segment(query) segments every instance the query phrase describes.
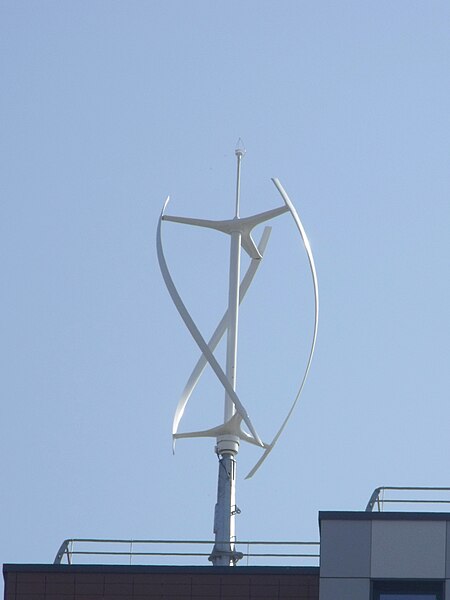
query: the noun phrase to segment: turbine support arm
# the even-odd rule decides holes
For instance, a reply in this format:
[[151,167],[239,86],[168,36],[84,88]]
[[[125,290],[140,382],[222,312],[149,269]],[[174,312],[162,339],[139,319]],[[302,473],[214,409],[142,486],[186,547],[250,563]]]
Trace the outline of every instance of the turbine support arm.
[[289,207],[285,205],[271,210],[248,217],[242,218],[237,217],[227,220],[209,220],[185,217],[181,217],[166,215],[161,216],[163,220],[184,224],[214,229],[229,235],[238,232],[241,236],[241,246],[252,259],[261,259],[262,255],[259,251],[251,235],[251,233],[254,227],[289,211]]

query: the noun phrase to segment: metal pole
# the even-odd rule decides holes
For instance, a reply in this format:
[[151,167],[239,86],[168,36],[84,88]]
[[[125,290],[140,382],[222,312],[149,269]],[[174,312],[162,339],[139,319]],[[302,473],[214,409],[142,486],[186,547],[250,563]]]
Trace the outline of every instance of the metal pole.
[[[235,497],[236,467],[236,458],[239,448],[239,437],[231,434],[217,436],[217,452],[219,459],[218,488],[214,522],[215,544],[210,559],[215,566],[233,566],[241,556],[235,550],[235,514],[237,513]],[[231,233],[229,279],[228,318],[227,336],[226,375],[233,389],[236,389],[237,350],[238,334],[241,234],[238,228]],[[240,180],[241,160],[244,154],[244,149],[236,148],[237,166],[236,200],[235,211],[235,220],[239,221],[240,195]],[[235,406],[226,392],[224,406],[224,423],[228,422],[235,413]]]

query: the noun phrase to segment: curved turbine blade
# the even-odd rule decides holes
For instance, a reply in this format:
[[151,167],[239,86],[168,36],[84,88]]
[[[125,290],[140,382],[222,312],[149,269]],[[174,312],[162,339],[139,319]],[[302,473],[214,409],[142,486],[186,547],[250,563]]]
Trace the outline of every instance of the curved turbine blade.
[[158,224],[157,235],[157,253],[160,269],[167,288],[172,299],[179,313],[192,336],[229,396],[235,406],[236,410],[241,416],[257,442],[262,446],[264,445],[252,424],[248,414],[230,383],[226,375],[220,366],[194,322],[182,300],[170,275],[165,258],[162,245],[161,232],[161,225],[165,209],[169,200],[169,196],[164,203]]
[[319,307],[319,303],[318,284],[316,270],[313,255],[307,235],[295,208],[278,179],[272,178],[274,184],[282,197],[294,220],[302,238],[308,258],[313,283],[315,307],[315,314],[313,336],[308,359],[304,374],[298,391],[291,407],[279,430],[259,460],[245,478],[248,479],[252,477],[266,459],[274,447],[287,424],[297,404],[304,387],[310,368],[315,348],[318,329]]
[[[178,433],[178,428],[188,401],[194,390],[208,362],[202,353],[188,380],[178,403],[173,420],[172,435],[174,436]],[[245,275],[240,285],[239,292],[239,304],[243,300],[258,269],[261,264],[261,260],[257,259],[252,259]],[[223,316],[208,343],[209,348],[213,353],[227,329],[228,309]],[[262,257],[264,253],[271,233],[271,227],[265,227],[258,245],[258,250]]]

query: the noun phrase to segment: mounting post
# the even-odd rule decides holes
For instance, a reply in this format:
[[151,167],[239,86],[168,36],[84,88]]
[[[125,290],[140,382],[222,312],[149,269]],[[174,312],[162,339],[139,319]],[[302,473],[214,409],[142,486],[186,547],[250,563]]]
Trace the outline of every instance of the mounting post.
[[[231,434],[218,435],[216,449],[219,459],[217,502],[215,508],[214,524],[215,544],[209,560],[216,566],[232,566],[243,556],[235,552],[235,519],[236,459],[239,448],[239,436]],[[241,249],[241,233],[239,226],[241,161],[245,151],[239,144],[235,152],[237,159],[237,173],[235,215],[234,220],[238,226],[231,232],[229,276],[228,317],[227,332],[226,375],[233,390],[236,390],[237,350],[238,336],[239,300]],[[228,422],[234,415],[236,411],[234,404],[227,391],[225,392],[224,411],[224,423]]]

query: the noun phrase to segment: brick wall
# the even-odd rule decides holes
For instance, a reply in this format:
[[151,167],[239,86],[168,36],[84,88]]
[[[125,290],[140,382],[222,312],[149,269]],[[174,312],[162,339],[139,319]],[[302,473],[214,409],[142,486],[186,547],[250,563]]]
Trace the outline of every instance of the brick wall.
[[319,570],[313,567],[239,567],[234,568],[208,567],[156,567],[37,565],[4,565],[5,593],[4,600],[150,600],[154,599],[167,600],[256,600],[262,599],[285,600],[319,600]]

